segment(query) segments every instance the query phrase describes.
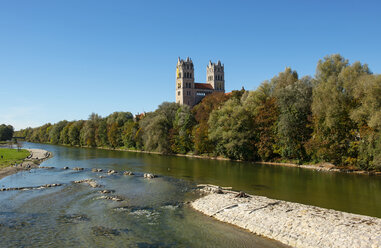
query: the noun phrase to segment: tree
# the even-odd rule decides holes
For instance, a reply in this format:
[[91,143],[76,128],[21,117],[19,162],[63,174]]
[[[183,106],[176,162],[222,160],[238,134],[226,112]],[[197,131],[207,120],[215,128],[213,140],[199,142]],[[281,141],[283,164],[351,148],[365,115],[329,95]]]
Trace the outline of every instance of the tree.
[[272,160],[279,156],[279,149],[277,146],[277,123],[279,116],[279,112],[275,97],[273,95],[273,87],[271,83],[266,81],[260,85],[256,91],[252,91],[243,95],[241,100],[245,109],[250,114],[254,142],[251,149],[255,151],[257,157],[258,156],[264,161]]
[[75,121],[70,127],[68,133],[69,137],[69,141],[71,145],[76,146],[80,145],[80,136],[81,130],[83,126],[84,122],[85,121],[81,120],[79,121]]
[[60,133],[60,144],[70,144],[69,136],[69,132],[70,128],[73,123],[74,122],[68,122],[65,126]]
[[353,109],[350,115],[352,120],[355,121],[359,129],[357,137],[358,155],[358,165],[360,168],[370,170],[370,169],[381,170],[381,75],[373,76],[375,75],[366,75],[361,78],[354,89],[354,97],[357,103],[361,103],[354,109]]
[[255,153],[253,149],[253,122],[250,113],[245,109],[237,98],[232,98],[225,103],[220,109],[214,110],[211,114],[208,122],[209,128],[209,139],[213,142],[216,149],[216,153],[233,159],[247,160],[251,160],[255,158]]
[[174,122],[174,126],[172,130],[171,136],[172,144],[171,150],[176,153],[180,153],[184,154],[194,150],[193,143],[192,130],[196,122],[189,106],[184,105],[178,108]]
[[370,74],[368,67],[357,62],[350,66],[348,61],[336,53],[335,55],[325,57],[323,61],[319,61],[317,68],[316,76],[317,84],[313,91],[312,114],[313,112],[314,131],[311,139],[307,145],[310,153],[316,160],[333,162],[335,164],[343,164],[352,165],[356,163],[355,158],[357,155],[357,149],[352,149],[358,132],[356,125],[350,118],[351,110],[356,107],[356,102],[353,96],[353,90],[358,81],[362,76]]
[[65,119],[64,121],[61,121],[52,126],[49,133],[49,139],[50,143],[55,144],[59,144],[60,142],[60,138],[61,132],[67,124],[68,123]]
[[282,157],[290,159],[306,160],[308,159],[304,144],[311,138],[312,129],[311,124],[312,85],[312,78],[307,77],[289,84],[284,84],[284,88],[278,88],[276,95],[277,103],[279,110],[279,118],[277,124],[277,133],[280,150]]
[[95,147],[96,145],[96,130],[98,127],[99,121],[101,118],[100,116],[94,113],[92,113],[89,117],[88,119],[81,130],[81,135],[80,133],[81,139],[81,145],[86,146]]
[[95,133],[95,137],[96,145],[99,147],[108,146],[109,144],[107,134],[107,119],[100,119],[98,122],[98,126]]
[[119,147],[121,142],[121,137],[119,135],[119,130],[117,122],[113,122],[115,123],[112,123],[109,129],[107,134],[109,143],[113,148]]
[[0,127],[0,141],[4,141],[11,140],[13,136],[14,130],[13,126],[9,125],[1,124]]
[[195,152],[199,154],[208,153],[212,153],[214,148],[212,144],[208,138],[208,122],[210,114],[212,111],[217,109],[225,103],[230,97],[223,93],[214,93],[202,98],[204,99],[191,110],[197,123],[193,129],[194,145]]
[[142,129],[142,137],[145,149],[151,151],[156,151],[164,153],[170,153],[172,152],[171,148],[170,135],[173,127],[173,123],[177,112],[180,106],[176,103],[165,102],[160,105],[156,111],[151,113],[147,113],[146,117],[139,122],[140,126]]
[[123,145],[123,138],[122,140],[123,128],[124,124],[129,121],[132,121],[133,117],[133,115],[129,112],[114,112],[106,118],[107,120],[107,129],[108,143],[114,148],[119,147]]

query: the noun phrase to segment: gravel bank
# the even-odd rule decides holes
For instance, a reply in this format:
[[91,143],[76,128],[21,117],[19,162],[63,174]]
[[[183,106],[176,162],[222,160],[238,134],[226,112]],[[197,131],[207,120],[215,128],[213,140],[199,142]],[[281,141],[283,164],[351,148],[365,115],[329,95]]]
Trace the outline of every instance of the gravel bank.
[[218,220],[235,225],[248,230],[258,235],[264,236],[294,247],[373,247],[371,248],[381,247],[381,219],[373,217],[366,216],[348,213],[306,205],[278,200],[270,199],[265,197],[241,194],[238,198],[237,193],[229,190],[224,190],[215,186],[207,185],[201,185],[199,189],[207,195],[191,203],[191,206],[195,209]]

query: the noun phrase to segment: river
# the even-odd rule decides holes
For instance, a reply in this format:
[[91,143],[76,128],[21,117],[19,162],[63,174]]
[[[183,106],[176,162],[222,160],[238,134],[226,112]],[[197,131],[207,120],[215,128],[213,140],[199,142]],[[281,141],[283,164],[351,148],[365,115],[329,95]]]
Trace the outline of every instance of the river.
[[[366,215],[381,217],[381,177],[338,173],[328,173],[296,168],[255,164],[251,163],[211,160],[117,151],[77,148],[40,144],[25,143],[23,147],[44,149],[53,153],[54,157],[44,162],[41,166],[52,166],[54,169],[35,169],[28,172],[21,172],[0,180],[0,187],[38,186],[44,184],[59,183],[63,186],[39,190],[0,192],[0,247],[196,247],[286,247],[280,243],[257,236],[235,227],[214,220],[195,211],[182,202],[193,200],[198,196],[193,190],[197,183],[209,183],[224,186],[231,186],[236,190],[242,190],[251,194],[263,195],[268,197]],[[116,190],[113,194],[123,197],[124,201],[116,202],[100,198],[99,190],[84,184],[74,184],[72,181],[91,178],[103,185],[103,189]],[[136,176],[110,175],[91,172],[92,168],[112,169],[119,172],[129,170],[135,172]],[[147,171],[160,176],[151,180],[141,177]],[[65,166],[72,167],[84,167],[85,171],[62,170]],[[99,175],[107,175],[103,179]]]

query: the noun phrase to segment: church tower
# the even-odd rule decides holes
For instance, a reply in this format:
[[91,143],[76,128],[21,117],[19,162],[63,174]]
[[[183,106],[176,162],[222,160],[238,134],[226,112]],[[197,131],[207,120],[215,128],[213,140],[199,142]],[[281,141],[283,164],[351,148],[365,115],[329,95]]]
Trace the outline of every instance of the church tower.
[[189,57],[185,60],[181,60],[183,59],[178,58],[178,60],[176,68],[176,102],[182,105],[185,104],[191,106],[195,105],[194,86],[194,69],[192,60]]
[[209,63],[207,66],[207,83],[211,85],[212,85],[213,88],[215,92],[225,92],[225,88],[224,71],[224,66],[219,60],[216,64],[209,61]]

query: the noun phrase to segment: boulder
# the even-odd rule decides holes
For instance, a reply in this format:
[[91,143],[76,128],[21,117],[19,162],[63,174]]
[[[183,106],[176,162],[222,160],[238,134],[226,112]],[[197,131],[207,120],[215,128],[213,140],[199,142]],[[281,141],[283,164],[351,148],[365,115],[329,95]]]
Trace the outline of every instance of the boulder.
[[99,191],[99,193],[104,194],[109,194],[115,191],[113,190],[103,190]]
[[127,175],[134,175],[134,173],[130,171],[126,171],[122,174]]
[[149,173],[144,173],[144,178],[151,179],[155,178],[156,176],[156,175]]

